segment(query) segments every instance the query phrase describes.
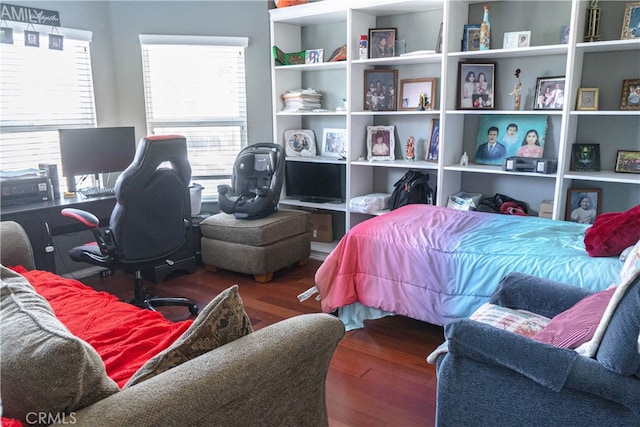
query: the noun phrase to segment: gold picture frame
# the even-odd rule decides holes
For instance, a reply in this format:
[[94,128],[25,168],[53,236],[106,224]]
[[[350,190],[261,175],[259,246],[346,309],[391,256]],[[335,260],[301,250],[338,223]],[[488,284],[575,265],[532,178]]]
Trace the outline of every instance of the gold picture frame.
[[621,95],[620,108],[622,110],[640,110],[640,79],[627,79],[623,80],[622,91]]
[[418,78],[416,79],[404,79],[400,81],[400,99],[399,110],[421,110],[433,110],[435,105],[436,83],[436,78]]
[[576,110],[587,111],[597,111],[599,103],[599,88],[579,88],[577,101]]
[[626,4],[625,9],[621,34],[621,40],[632,39],[636,39],[640,38],[640,33],[638,33],[638,28],[640,25],[640,2],[631,2]]

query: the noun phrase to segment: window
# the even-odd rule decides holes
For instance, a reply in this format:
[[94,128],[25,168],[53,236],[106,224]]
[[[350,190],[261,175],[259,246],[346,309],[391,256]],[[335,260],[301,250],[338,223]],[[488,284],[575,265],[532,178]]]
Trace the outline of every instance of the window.
[[178,134],[186,136],[193,181],[204,186],[203,197],[217,196],[217,184],[230,184],[233,163],[238,153],[247,143],[246,95],[244,50],[249,40],[245,38],[140,35],[148,133],[157,135],[164,134]]
[[60,165],[60,154],[58,136],[58,127],[96,127],[96,117],[89,45],[91,40],[91,32],[58,28],[53,36],[63,36],[63,50],[49,49],[49,34],[52,27],[30,26],[29,30],[36,30],[39,34],[39,46],[25,46],[22,23],[12,23],[13,44],[0,44],[0,114],[0,171],[37,168],[39,163],[52,163]]

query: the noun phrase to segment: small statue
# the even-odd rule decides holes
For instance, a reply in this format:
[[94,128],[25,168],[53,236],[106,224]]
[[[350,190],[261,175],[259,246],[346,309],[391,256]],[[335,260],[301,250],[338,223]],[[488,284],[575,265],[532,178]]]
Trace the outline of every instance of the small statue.
[[469,159],[466,150],[461,157],[460,161],[460,165],[463,166],[468,166]]
[[410,161],[416,160],[415,159],[415,138],[412,136],[410,136],[407,141],[406,144],[406,159]]
[[513,96],[514,96],[514,110],[520,110],[521,104],[521,86],[522,88],[521,82],[518,82],[514,87],[513,91],[509,94]]

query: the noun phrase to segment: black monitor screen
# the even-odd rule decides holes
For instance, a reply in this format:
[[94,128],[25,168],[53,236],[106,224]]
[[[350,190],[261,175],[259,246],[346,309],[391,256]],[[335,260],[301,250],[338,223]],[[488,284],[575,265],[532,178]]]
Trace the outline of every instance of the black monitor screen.
[[66,177],[112,172],[120,172],[124,170],[130,165],[134,158],[136,147],[134,127],[106,127],[102,128],[60,129],[59,133],[62,173]]
[[317,202],[339,202],[344,201],[345,195],[345,176],[346,166],[342,164],[296,161],[287,161],[285,167],[285,179],[286,193],[288,197]]

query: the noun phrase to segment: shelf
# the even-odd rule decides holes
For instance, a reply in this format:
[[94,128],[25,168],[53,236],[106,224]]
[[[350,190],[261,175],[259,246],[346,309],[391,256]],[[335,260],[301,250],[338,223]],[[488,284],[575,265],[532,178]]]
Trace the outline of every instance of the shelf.
[[570,115],[575,116],[618,116],[622,117],[627,116],[640,116],[640,110],[609,110],[587,111],[580,111],[574,110],[570,112]]
[[335,116],[345,116],[347,111],[326,110],[328,111],[321,111],[317,112],[311,111],[278,111],[275,115],[282,116],[328,116],[332,115]]
[[327,62],[312,64],[279,65],[274,67],[277,72],[281,72],[283,71],[290,72],[294,71],[299,72],[303,71],[306,72],[320,71],[335,70],[346,70],[347,61],[336,61],[334,62]]
[[396,57],[355,60],[352,61],[352,64],[357,65],[376,66],[403,65],[419,64],[440,63],[443,57],[441,53],[431,53],[433,54],[417,55],[409,55]]
[[309,162],[321,163],[344,164],[346,163],[345,160],[336,157],[322,156],[319,155],[315,156],[306,157],[302,156],[287,156],[285,161]]
[[423,115],[439,115],[441,111],[437,110],[426,110],[422,111],[414,110],[395,110],[393,111],[352,111],[350,115],[357,116],[400,116]]
[[446,113],[448,115],[558,115],[558,116],[562,115],[562,110],[501,110],[479,109],[471,109],[467,110],[447,110]]
[[536,46],[525,48],[501,49],[492,49],[483,51],[459,52],[451,52],[448,56],[452,58],[470,59],[481,58],[512,58],[516,57],[520,58],[525,57],[531,57],[555,55],[566,55],[568,51],[568,45],[564,44],[556,44],[558,45]]
[[410,161],[402,159],[396,160],[375,161],[361,160],[356,160],[351,162],[351,165],[358,166],[378,167],[393,168],[413,169],[438,170],[438,163],[434,162],[429,162],[424,160],[420,160]]
[[444,171],[451,171],[476,173],[517,176],[524,176],[540,178],[557,178],[557,173],[550,174],[546,174],[531,172],[522,172],[506,171],[502,170],[500,166],[470,164],[467,166],[462,166],[458,164],[444,166]]
[[623,51],[640,50],[640,39],[631,39],[629,40],[617,40],[594,42],[585,42],[576,44],[576,49],[585,52],[602,52]]
[[640,184],[640,174],[635,174],[619,173],[612,171],[586,172],[579,172],[572,171],[564,173],[564,178],[567,179],[604,182],[628,184]]
[[342,202],[343,203],[315,203],[303,202],[298,199],[294,199],[285,197],[280,199],[279,203],[283,205],[295,206],[300,207],[332,211],[341,212],[347,212],[346,203]]

